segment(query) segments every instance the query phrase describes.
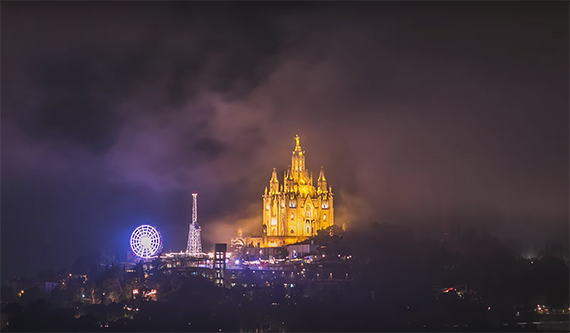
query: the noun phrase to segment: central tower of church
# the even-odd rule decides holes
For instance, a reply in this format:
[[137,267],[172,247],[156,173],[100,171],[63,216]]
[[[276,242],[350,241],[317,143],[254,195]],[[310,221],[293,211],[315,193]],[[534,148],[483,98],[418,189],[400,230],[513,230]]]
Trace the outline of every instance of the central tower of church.
[[332,187],[328,186],[324,173],[324,167],[320,169],[316,187],[314,186],[312,173],[306,169],[305,160],[305,153],[301,148],[298,134],[295,138],[295,147],[292,153],[291,163],[284,175],[283,183],[281,185],[274,167],[271,178],[263,196],[263,211],[262,240],[263,246],[275,247],[295,243],[316,235],[318,231],[334,225],[333,196]]

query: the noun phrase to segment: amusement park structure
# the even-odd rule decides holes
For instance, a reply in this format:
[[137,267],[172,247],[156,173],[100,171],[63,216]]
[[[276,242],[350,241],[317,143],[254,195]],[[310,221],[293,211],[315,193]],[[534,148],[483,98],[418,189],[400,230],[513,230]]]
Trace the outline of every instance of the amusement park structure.
[[201,232],[201,227],[197,223],[197,193],[193,192],[192,195],[193,200],[192,217],[192,221],[189,227],[189,231],[187,245],[186,254],[190,256],[196,257],[202,255]]
[[159,254],[162,249],[162,238],[160,234],[156,228],[152,226],[148,225],[141,225],[135,229],[131,235],[130,241],[131,249],[136,257],[143,259],[148,259],[153,257]]

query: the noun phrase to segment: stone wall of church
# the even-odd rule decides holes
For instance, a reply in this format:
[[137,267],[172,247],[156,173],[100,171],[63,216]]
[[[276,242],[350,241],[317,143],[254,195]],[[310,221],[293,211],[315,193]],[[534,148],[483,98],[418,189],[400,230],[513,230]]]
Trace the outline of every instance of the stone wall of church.
[[319,230],[324,229],[334,224],[334,213],[332,188],[328,188],[324,174],[324,168],[320,171],[317,188],[314,186],[311,172],[305,168],[305,154],[300,148],[298,135],[295,139],[296,145],[292,155],[292,164],[284,174],[283,186],[279,182],[275,168],[273,171],[268,192],[267,187],[263,196],[263,237],[271,237],[275,236],[296,238],[301,237],[307,238],[316,235]]

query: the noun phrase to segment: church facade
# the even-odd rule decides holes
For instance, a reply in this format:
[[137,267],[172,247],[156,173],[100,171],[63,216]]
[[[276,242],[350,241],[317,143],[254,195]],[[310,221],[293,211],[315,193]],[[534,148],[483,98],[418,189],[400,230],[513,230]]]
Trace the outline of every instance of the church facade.
[[276,247],[295,243],[316,235],[318,231],[334,225],[334,211],[332,187],[327,184],[323,167],[321,167],[315,186],[312,173],[306,168],[305,159],[305,152],[301,150],[299,136],[295,136],[295,147],[292,152],[291,163],[283,176],[283,182],[279,181],[275,167],[273,170],[271,178],[262,198],[262,234],[261,239],[257,239],[259,246],[266,247]]

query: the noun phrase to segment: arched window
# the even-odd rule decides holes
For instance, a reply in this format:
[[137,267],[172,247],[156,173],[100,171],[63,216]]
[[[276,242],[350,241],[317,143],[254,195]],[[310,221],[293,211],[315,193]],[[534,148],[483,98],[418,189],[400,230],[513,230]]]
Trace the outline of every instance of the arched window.
[[305,217],[308,218],[312,218],[312,206],[309,204],[308,203],[305,207]]
[[294,234],[294,230],[292,228],[290,231],[290,234]]

